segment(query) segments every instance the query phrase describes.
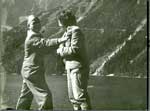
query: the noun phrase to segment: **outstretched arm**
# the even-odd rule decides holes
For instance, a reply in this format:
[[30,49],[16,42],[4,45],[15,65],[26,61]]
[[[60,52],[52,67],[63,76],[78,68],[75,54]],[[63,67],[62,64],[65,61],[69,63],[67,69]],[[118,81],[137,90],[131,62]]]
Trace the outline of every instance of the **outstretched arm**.
[[66,42],[68,38],[67,37],[63,38],[57,38],[49,39],[37,37],[33,37],[32,44],[33,47],[37,48],[41,48],[52,47],[60,44],[61,43],[65,42],[65,40]]

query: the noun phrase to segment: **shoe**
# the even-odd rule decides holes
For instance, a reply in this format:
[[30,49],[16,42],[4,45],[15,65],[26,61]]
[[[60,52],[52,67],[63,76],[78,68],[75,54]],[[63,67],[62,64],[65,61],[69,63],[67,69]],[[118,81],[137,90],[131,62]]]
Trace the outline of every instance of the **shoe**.
[[81,109],[80,105],[76,104],[73,104],[73,109],[76,110],[81,110]]
[[90,109],[87,103],[83,103],[80,105],[81,109],[82,110],[90,110]]

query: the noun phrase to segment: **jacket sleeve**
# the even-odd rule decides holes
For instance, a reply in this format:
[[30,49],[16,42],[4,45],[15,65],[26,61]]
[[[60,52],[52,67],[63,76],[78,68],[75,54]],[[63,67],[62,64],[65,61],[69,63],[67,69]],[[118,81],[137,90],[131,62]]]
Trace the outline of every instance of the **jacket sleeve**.
[[78,53],[79,53],[80,48],[80,44],[81,40],[80,39],[81,33],[80,29],[74,29],[73,31],[72,29],[71,43],[72,44],[68,47],[62,47],[62,48],[60,52],[60,54],[62,57],[75,54]]
[[58,39],[57,38],[53,39],[49,39],[36,37],[33,37],[32,44],[33,47],[35,48],[39,48],[39,49],[51,47],[58,45]]

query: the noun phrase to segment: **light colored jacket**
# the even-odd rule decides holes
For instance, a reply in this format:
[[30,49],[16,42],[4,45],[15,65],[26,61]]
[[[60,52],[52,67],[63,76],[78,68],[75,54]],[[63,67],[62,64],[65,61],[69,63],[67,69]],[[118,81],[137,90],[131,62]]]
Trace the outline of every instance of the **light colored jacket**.
[[33,78],[38,76],[42,77],[43,74],[44,76],[44,56],[52,46],[58,45],[58,40],[56,39],[47,39],[43,38],[41,34],[33,32],[34,31],[28,31],[27,36],[25,41],[24,50],[25,56],[24,54],[24,59],[22,69],[22,76],[26,78]]

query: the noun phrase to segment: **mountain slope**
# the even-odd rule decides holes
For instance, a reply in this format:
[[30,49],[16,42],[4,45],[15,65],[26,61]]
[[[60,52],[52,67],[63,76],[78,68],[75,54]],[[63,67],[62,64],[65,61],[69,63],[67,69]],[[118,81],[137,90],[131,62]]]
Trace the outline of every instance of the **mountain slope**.
[[[71,8],[76,15],[78,23],[82,30],[85,35],[87,44],[88,54],[90,62],[91,74],[102,75],[107,75],[112,73],[117,76],[142,76],[146,74],[146,24],[146,20],[140,31],[138,28],[143,20],[145,20],[146,16],[146,0],[100,0],[49,0],[41,1],[43,0],[29,1],[22,0],[27,4],[31,4],[22,8],[15,19],[16,23],[20,23],[19,22],[17,17],[21,18],[25,18],[28,13],[34,13],[38,15],[41,20],[43,28],[43,35],[46,37],[60,37],[62,34],[57,24],[56,17],[57,12],[62,8]],[[26,35],[26,21],[21,21],[20,24],[12,25],[13,23],[7,24],[13,26],[13,28],[9,30],[5,30],[4,33],[5,53],[3,57],[3,63],[7,72],[14,73],[20,73],[21,66],[23,59],[24,52],[23,51],[23,45]],[[61,62],[60,58],[56,57],[55,49],[50,53],[52,54],[45,56],[46,74],[58,73],[58,70],[63,70]],[[26,9],[26,12],[21,13],[24,8]],[[133,36],[133,39],[129,40],[130,36]],[[20,2],[17,0],[15,6]],[[11,19],[11,15],[7,18]],[[8,8],[13,9],[13,6]],[[138,30],[136,34],[133,34]],[[15,15],[17,13],[14,11]],[[122,45],[123,47],[119,49]]]

